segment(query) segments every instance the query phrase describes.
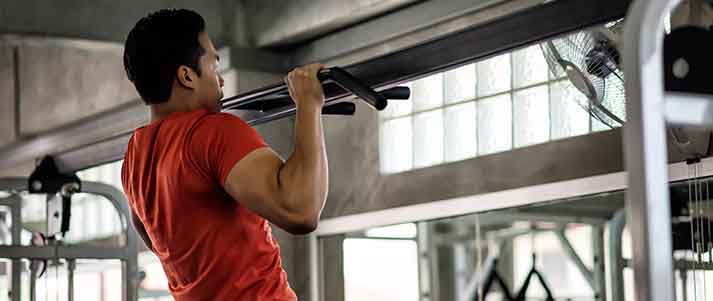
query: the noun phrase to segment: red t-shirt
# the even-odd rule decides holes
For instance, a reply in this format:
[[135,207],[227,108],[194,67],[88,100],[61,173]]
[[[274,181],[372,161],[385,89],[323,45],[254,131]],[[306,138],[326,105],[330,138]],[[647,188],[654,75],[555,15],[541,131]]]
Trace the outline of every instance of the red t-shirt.
[[167,276],[170,290],[176,301],[232,300],[297,300],[296,295],[289,286],[286,274],[282,268],[279,247],[271,234],[271,228],[266,220],[242,206],[223,190],[222,184],[233,166],[247,154],[266,145],[258,133],[239,118],[226,113],[213,113],[206,110],[197,110],[190,112],[174,113],[166,118],[137,129],[129,142],[122,170],[122,181],[130,206],[143,224]]

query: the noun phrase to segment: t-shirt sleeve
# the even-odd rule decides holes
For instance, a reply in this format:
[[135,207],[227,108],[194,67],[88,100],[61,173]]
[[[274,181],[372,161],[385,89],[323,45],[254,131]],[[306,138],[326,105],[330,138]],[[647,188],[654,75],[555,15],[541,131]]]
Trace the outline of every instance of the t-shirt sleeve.
[[251,127],[241,119],[228,113],[217,113],[204,116],[196,125],[191,133],[188,148],[191,161],[205,173],[223,184],[234,165],[247,155],[253,151],[267,146],[262,137]]

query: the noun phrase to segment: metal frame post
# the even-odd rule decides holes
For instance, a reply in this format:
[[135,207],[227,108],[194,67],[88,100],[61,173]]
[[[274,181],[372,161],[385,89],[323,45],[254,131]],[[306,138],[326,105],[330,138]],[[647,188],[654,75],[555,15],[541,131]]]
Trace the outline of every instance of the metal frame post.
[[430,301],[434,299],[431,287],[431,268],[429,264],[428,244],[432,239],[426,222],[416,222],[417,230],[417,249],[418,257],[419,287],[419,301]]
[[628,98],[626,103],[627,123],[624,128],[625,162],[628,173],[627,206],[632,236],[633,263],[635,284],[635,295],[638,300],[657,301],[668,301],[674,299],[672,246],[668,184],[666,129],[663,66],[663,38],[665,17],[680,0],[637,0],[631,6],[627,15],[624,36],[625,41],[623,54],[624,70],[627,76],[625,83]]
[[74,278],[76,267],[76,259],[68,259],[67,262],[67,271],[68,275],[67,279],[68,291],[68,301],[74,301],[75,294],[74,293]]
[[623,276],[624,262],[622,252],[622,239],[624,227],[626,226],[626,210],[619,210],[612,218],[609,223],[609,234],[608,238],[609,242],[608,246],[609,256],[608,266],[607,270],[609,274],[609,278],[611,289],[611,301],[624,301],[624,289]]
[[604,240],[604,230],[603,226],[592,226],[592,247],[594,252],[593,257],[593,262],[592,271],[595,287],[595,300],[608,300],[607,297],[606,276],[604,255],[606,251],[603,240]]
[[[21,243],[22,217],[21,206],[16,205],[21,203],[21,198],[16,195],[13,195],[8,199],[12,202],[7,206],[10,208],[12,221],[10,229],[11,231],[11,241],[13,245],[20,245]],[[21,280],[22,266],[22,260],[18,259],[13,259],[11,262],[12,277],[11,275],[11,301],[20,301],[22,296]]]

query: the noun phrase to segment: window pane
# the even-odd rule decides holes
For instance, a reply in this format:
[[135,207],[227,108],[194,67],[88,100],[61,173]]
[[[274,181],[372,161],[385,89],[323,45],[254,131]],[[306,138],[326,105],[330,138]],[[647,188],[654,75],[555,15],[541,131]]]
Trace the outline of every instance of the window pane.
[[[407,115],[412,112],[413,104],[413,96],[406,100],[397,100],[389,101],[388,106],[384,110],[379,113],[382,118],[387,118]],[[412,89],[412,83],[406,83],[399,86],[404,86],[408,87]]]
[[478,85],[477,92],[480,97],[491,95],[509,90],[511,87],[511,79],[510,54],[508,53],[485,60],[476,64],[477,68],[477,73]]
[[446,103],[451,103],[473,99],[475,96],[476,79],[475,74],[475,64],[471,64],[449,71],[445,73],[445,99]]
[[391,173],[404,171],[412,168],[412,127],[411,116],[387,121],[382,124],[380,144],[381,168],[382,172]]
[[376,228],[372,228],[366,231],[365,235],[368,237],[379,238],[377,237],[386,238],[415,238],[417,235],[417,231],[416,224],[412,223],[408,223],[406,224],[401,224],[389,226],[380,227]]
[[512,144],[512,122],[511,99],[510,93],[498,96],[484,99],[477,102],[477,124],[478,146],[478,154],[486,154],[493,153],[510,149]]
[[412,87],[412,97],[414,104],[414,111],[421,111],[438,107],[443,104],[443,73],[439,73],[413,82]]
[[476,115],[475,102],[466,103],[446,108],[445,111],[445,160],[451,162],[473,157],[477,154],[476,126]]
[[514,88],[519,88],[545,82],[548,80],[548,66],[539,46],[535,45],[513,52],[512,56],[513,66],[513,80]]
[[549,120],[549,108],[548,89],[547,85],[544,85],[515,92],[513,96],[514,116],[514,147],[520,147],[545,142],[549,139],[549,133],[550,129]]
[[418,267],[418,260],[417,245],[415,241],[409,240],[350,239],[345,239],[343,243],[344,277],[344,288],[345,300],[350,301],[368,300],[372,301],[401,300],[419,300]]
[[414,167],[418,168],[435,165],[443,162],[443,110],[436,110],[430,112],[419,114],[414,116]]
[[585,96],[577,90],[566,80],[550,84],[551,112],[552,123],[551,128],[552,139],[557,139],[586,134],[589,130],[589,115],[581,106],[576,98],[582,98],[582,102],[585,100]]

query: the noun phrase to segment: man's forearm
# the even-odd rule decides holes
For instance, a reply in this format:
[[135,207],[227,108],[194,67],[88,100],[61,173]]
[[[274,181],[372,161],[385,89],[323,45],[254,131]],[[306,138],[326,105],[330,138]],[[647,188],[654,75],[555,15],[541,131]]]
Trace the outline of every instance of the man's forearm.
[[279,176],[281,186],[286,194],[285,199],[288,208],[298,212],[304,212],[318,217],[326,198],[328,186],[328,170],[322,122],[321,108],[316,106],[299,107],[296,114],[295,131],[295,144],[293,152],[284,165]]

